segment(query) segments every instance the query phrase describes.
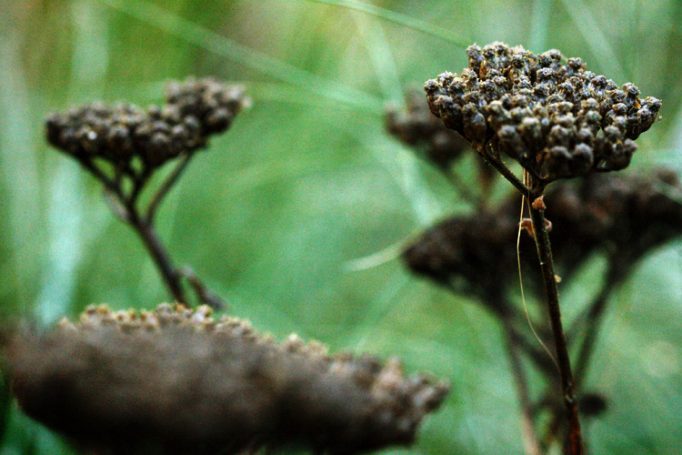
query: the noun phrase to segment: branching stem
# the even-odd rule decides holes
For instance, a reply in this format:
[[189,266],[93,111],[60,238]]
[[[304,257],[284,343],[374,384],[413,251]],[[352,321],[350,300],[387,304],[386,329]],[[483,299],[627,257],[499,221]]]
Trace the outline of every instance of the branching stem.
[[[604,281],[601,288],[588,307],[585,316],[579,316],[573,325],[579,325],[586,324],[583,328],[584,336],[580,345],[575,365],[575,377],[579,388],[585,380],[590,359],[594,349],[601,324],[610,295],[620,282],[625,273],[621,275],[619,265],[614,258],[609,259],[613,265],[609,267]],[[560,420],[559,415],[555,413],[547,427],[546,433],[544,438],[547,442],[553,440],[560,427]],[[576,337],[580,328],[572,326],[569,331],[572,337]]]
[[530,397],[528,383],[519,352],[520,346],[510,321],[507,318],[503,318],[503,330],[505,337],[505,345],[510,364],[515,386],[521,409],[521,426],[524,448],[527,455],[541,455],[542,452],[536,431],[535,432],[533,409]]
[[[583,453],[583,445],[578,410],[578,405],[574,391],[574,383],[566,339],[564,334],[559,303],[558,291],[549,236],[546,226],[543,204],[530,203],[530,212],[534,230],[534,237],[545,289],[549,317],[552,330],[559,369],[564,406],[569,426],[567,452],[572,455],[578,455]],[[532,192],[532,202],[541,197],[544,189],[541,187]]]
[[592,354],[597,340],[597,336],[602,322],[610,295],[616,287],[620,281],[618,273],[611,269],[608,273],[605,281],[600,291],[589,306],[587,314],[584,336],[577,355],[575,367],[576,377],[579,382],[584,381]]
[[161,275],[166,286],[176,301],[187,304],[189,303],[186,298],[180,282],[180,275],[172,263],[170,256],[158,237],[154,228],[139,217],[136,211],[130,218],[129,224],[138,234],[157,267]]
[[163,200],[170,190],[175,184],[186,168],[194,154],[186,154],[180,158],[179,162],[173,170],[163,182],[151,200],[148,206],[145,217],[147,223],[152,225],[158,208]]
[[154,216],[159,205],[165,196],[175,184],[189,162],[191,155],[186,155],[161,185],[159,189],[152,199],[143,217],[140,213],[137,203],[151,175],[151,169],[145,166],[139,173],[125,174],[132,180],[132,187],[127,195],[124,187],[122,170],[116,170],[114,179],[109,178],[96,164],[87,159],[80,160],[82,166],[103,184],[107,201],[113,213],[121,220],[133,228],[140,238],[156,266],[165,285],[175,301],[189,305],[182,284],[182,278],[186,279],[195,292],[196,296],[199,301],[215,308],[224,308],[224,303],[217,295],[210,291],[193,271],[190,267],[176,268],[166,248],[159,238],[154,227]]
[[485,146],[481,146],[478,150],[480,156],[489,164],[493,167],[523,195],[530,198],[531,191],[529,187],[524,184],[504,163],[499,157],[489,151],[489,147]]

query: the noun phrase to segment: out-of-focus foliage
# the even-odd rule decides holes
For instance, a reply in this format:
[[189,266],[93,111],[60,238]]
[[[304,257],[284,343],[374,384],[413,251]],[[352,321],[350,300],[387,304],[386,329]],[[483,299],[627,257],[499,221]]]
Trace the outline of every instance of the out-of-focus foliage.
[[[164,80],[209,75],[244,84],[255,105],[236,120],[232,129],[195,160],[159,215],[160,231],[177,260],[188,263],[231,304],[231,312],[280,337],[292,331],[328,342],[333,348],[402,356],[409,370],[426,370],[451,379],[454,388],[443,410],[427,420],[412,453],[515,453],[521,451],[517,407],[497,325],[481,310],[409,276],[396,259],[400,245],[437,220],[463,208],[441,176],[384,132],[383,113],[386,102],[402,103],[402,92],[445,70],[458,71],[466,65],[463,44],[500,40],[538,51],[556,47],[568,56],[581,56],[595,72],[607,74],[619,84],[631,80],[645,93],[663,99],[662,119],[641,140],[628,173],[662,164],[681,170],[682,128],[682,2],[677,0],[393,1],[346,1],[274,0],[191,1],[109,0],[6,0],[0,8],[0,296],[3,314],[31,315],[46,323],[63,314],[75,315],[89,303],[106,302],[115,308],[151,307],[166,298],[165,289],[133,233],[111,216],[94,182],[72,161],[49,149],[43,138],[43,120],[47,113],[94,100],[157,103]],[[588,383],[610,398],[609,412],[586,428],[594,453],[673,453],[682,437],[682,331],[682,261],[679,242],[666,246],[644,261],[633,278],[614,298],[618,299],[608,316]],[[64,443],[11,407],[0,453],[72,453]],[[601,261],[587,263],[573,287],[561,290],[567,319],[577,314],[595,288]],[[474,163],[466,159],[459,165],[464,175]]]

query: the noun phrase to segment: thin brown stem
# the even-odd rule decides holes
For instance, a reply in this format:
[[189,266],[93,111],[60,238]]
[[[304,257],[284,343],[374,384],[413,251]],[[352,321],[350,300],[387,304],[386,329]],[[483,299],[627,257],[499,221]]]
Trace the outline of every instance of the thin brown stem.
[[135,230],[138,234],[158,269],[167,288],[177,302],[188,304],[182,288],[180,280],[181,276],[177,269],[173,266],[170,256],[158,237],[153,227],[140,218],[136,211],[131,214],[129,223]]
[[471,191],[470,187],[465,184],[459,177],[451,171],[446,173],[450,183],[459,194],[462,199],[470,204],[475,207],[481,206],[483,198]]
[[178,270],[179,275],[187,280],[194,290],[198,300],[216,309],[221,309],[226,307],[225,302],[216,294],[211,291],[196,274],[190,267],[183,267]]
[[579,385],[585,381],[587,370],[597,339],[610,295],[626,273],[620,274],[612,268],[607,275],[606,279],[600,291],[589,306],[586,321],[585,334],[579,349],[575,365],[575,369],[576,379]]
[[149,180],[152,170],[145,165],[140,173],[133,176],[133,187],[128,198],[128,203],[132,206],[136,206],[138,200],[145,186]]
[[[600,290],[588,306],[585,314],[578,317],[569,330],[570,339],[576,338],[581,330],[580,326],[584,324],[582,328],[584,335],[578,353],[575,365],[576,386],[580,387],[585,382],[587,370],[597,337],[609,297],[620,281],[616,268],[612,267],[608,272]],[[554,440],[561,426],[560,410],[549,408],[553,415],[547,427],[543,440],[550,442]],[[538,406],[550,405],[550,391],[547,391]]]
[[84,168],[94,176],[98,180],[103,184],[106,189],[113,193],[121,200],[125,199],[120,185],[113,180],[108,177],[95,163],[88,159],[80,159],[79,162],[83,168]]
[[542,452],[537,434],[535,430],[533,410],[529,392],[528,382],[521,359],[519,349],[518,339],[514,332],[511,322],[506,318],[502,319],[505,341],[505,345],[513,376],[517,395],[521,410],[521,428],[525,452],[528,455],[541,455]]
[[[181,282],[182,278],[186,279],[195,292],[198,300],[214,308],[224,308],[225,304],[218,296],[210,291],[193,271],[188,267],[180,269],[175,267],[168,252],[158,236],[154,228],[154,215],[163,198],[175,184],[189,162],[191,155],[185,155],[181,161],[163,183],[150,202],[144,217],[139,212],[137,202],[150,179],[153,169],[144,163],[140,171],[135,172],[132,168],[118,168],[114,170],[114,179],[110,178],[94,162],[87,158],[80,159],[80,164],[98,180],[103,184],[104,188],[106,201],[116,217],[133,228],[141,239],[145,247],[152,258],[164,282],[170,293],[177,302],[189,305]],[[124,186],[124,177],[128,177],[132,182],[132,186],[127,193]]]
[[191,159],[194,154],[187,154],[181,157],[179,162],[173,170],[162,183],[157,191],[152,198],[147,208],[145,219],[148,224],[152,224],[154,220],[157,210],[164,198],[175,184],[186,168]]
[[[516,311],[501,312],[499,311],[494,314],[505,323],[505,327],[514,339],[515,343],[535,366],[540,371],[544,374],[550,374],[556,370],[555,365],[547,355],[547,353],[537,347],[537,340],[533,339],[529,340],[523,333],[519,327],[528,327],[528,319],[523,317]],[[505,299],[502,308],[511,308],[511,304]],[[497,306],[490,304],[489,308],[494,308]],[[499,296],[496,301],[500,300]]]
[[103,195],[106,202],[114,216],[121,221],[128,224],[129,222],[129,212],[128,210],[117,194],[113,193],[110,189],[105,188],[103,191]]
[[499,157],[489,152],[486,146],[484,146],[478,149],[479,155],[489,164],[493,167],[507,180],[525,196],[530,197],[531,190],[504,164]]
[[534,192],[532,202],[529,207],[534,230],[534,237],[545,289],[549,317],[554,339],[555,348],[559,370],[564,405],[569,425],[567,451],[570,455],[576,455],[584,453],[578,409],[578,405],[574,392],[574,383],[566,339],[564,334],[559,303],[558,291],[552,255],[551,245],[544,215],[544,207],[542,203],[535,204],[535,201],[542,196],[542,187]]
[[146,182],[149,173],[146,169],[141,175],[134,179],[133,188],[130,195],[126,197],[120,180],[115,181],[106,176],[95,164],[88,160],[81,160],[81,164],[104,185],[110,208],[119,219],[128,223],[139,235],[157,267],[165,284],[176,301],[183,303],[187,303],[180,281],[180,277],[177,271],[173,266],[170,256],[159,239],[152,225],[147,223],[140,217],[135,204],[138,197]]

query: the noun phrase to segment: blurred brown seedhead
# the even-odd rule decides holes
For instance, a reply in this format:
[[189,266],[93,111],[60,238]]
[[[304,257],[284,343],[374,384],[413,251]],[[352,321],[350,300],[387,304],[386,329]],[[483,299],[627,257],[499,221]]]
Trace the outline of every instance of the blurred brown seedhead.
[[94,103],[51,115],[46,122],[48,141],[56,147],[79,160],[105,160],[125,172],[134,172],[132,161],[138,157],[143,167],[155,168],[169,160],[205,147],[210,136],[223,132],[230,126],[233,119],[248,102],[241,87],[225,85],[211,79],[190,80],[183,83],[170,83],[166,91],[166,103],[163,107],[152,106],[145,110],[130,104],[121,104],[110,106],[100,103]]
[[447,126],[461,134],[482,153],[505,154],[517,161],[534,177],[544,182],[598,172],[617,170],[627,167],[636,148],[635,139],[652,126],[661,107],[661,101],[652,97],[641,98],[638,88],[630,82],[619,86],[610,79],[587,70],[581,58],[569,58],[564,64],[562,54],[554,49],[538,55],[519,46],[513,47],[497,42],[482,47],[473,45],[468,48],[468,67],[458,74],[446,72],[424,84],[430,108]]
[[386,121],[386,127],[388,132],[407,145],[414,147],[423,153],[425,159],[442,169],[447,169],[469,146],[466,140],[458,133],[444,126],[442,122],[430,112],[428,105],[424,100],[423,94],[415,90],[407,92],[405,97],[406,109],[400,110],[393,106],[387,108]]
[[[624,272],[646,253],[676,236],[682,235],[682,206],[661,191],[662,184],[679,193],[682,188],[674,173],[662,169],[646,176],[612,176],[594,175],[574,184],[565,184],[552,189],[545,196],[547,218],[552,222],[552,244],[557,271],[564,282],[573,276],[586,259],[597,253],[605,254],[612,265]],[[519,206],[517,198],[510,198],[499,206],[490,210],[469,215],[452,217],[431,228],[404,250],[403,259],[411,270],[440,284],[487,299],[493,294],[502,295],[518,285],[517,257],[515,248],[519,217]],[[527,284],[536,291],[540,291],[537,274],[531,273],[537,265],[533,240],[525,233],[521,239],[520,254]]]
[[421,158],[432,164],[441,171],[456,188],[461,198],[478,206],[485,206],[494,180],[496,175],[494,169],[478,159],[477,174],[480,187],[477,191],[458,175],[454,166],[470,146],[467,140],[458,133],[447,127],[430,111],[429,106],[423,95],[415,90],[408,90],[405,95],[405,109],[399,109],[394,106],[389,106],[386,111],[385,120],[386,129],[391,135],[410,148]]
[[[499,319],[504,331],[522,410],[528,453],[538,453],[549,447],[567,429],[561,397],[556,394],[555,366],[539,348],[537,341],[524,336],[530,318],[525,309],[514,304],[509,295],[519,287],[519,263],[521,268],[526,295],[534,297],[533,301],[542,300],[543,284],[536,272],[537,262],[534,240],[528,231],[521,234],[518,253],[515,248],[519,227],[519,198],[510,198],[500,204],[469,215],[451,217],[431,228],[404,250],[402,259],[415,274],[428,278],[454,292],[471,297]],[[544,197],[547,219],[551,221],[553,259],[562,284],[566,286],[589,257],[600,255],[607,259],[598,290],[571,324],[568,332],[568,344],[574,354],[578,405],[581,417],[596,417],[607,409],[606,398],[598,392],[581,391],[611,295],[631,274],[640,259],[655,248],[682,235],[682,206],[670,194],[682,194],[682,187],[675,173],[663,168],[643,176],[625,176],[594,174],[578,181],[564,183],[549,190]],[[535,367],[548,378],[548,387],[545,393],[532,400],[519,357],[525,354]],[[548,409],[551,417],[540,440],[540,413]],[[535,321],[536,331],[545,339],[549,334],[547,324]],[[529,226],[525,219],[521,224]]]
[[89,307],[75,323],[65,319],[54,329],[44,334],[26,330],[15,335],[6,351],[13,390],[24,412],[69,437],[81,447],[103,453],[231,453],[263,447],[300,446],[332,453],[356,453],[388,446],[410,444],[423,417],[440,406],[449,388],[425,376],[405,376],[397,359],[382,363],[372,356],[328,355],[325,347],[317,342],[305,343],[294,334],[280,344],[254,330],[248,322],[225,316],[214,320],[210,308],[203,305],[192,311],[184,306],[163,304],[152,311],[111,311],[105,306]]
[[[467,49],[468,65],[459,75],[447,72],[424,84],[430,110],[448,127],[463,135],[472,145],[476,152],[524,196],[523,210],[530,215],[519,227],[530,233],[535,245],[554,353],[564,410],[556,414],[550,435],[565,422],[568,430],[565,434],[566,454],[583,455],[584,449],[578,405],[575,393],[577,381],[574,375],[559,299],[558,281],[554,258],[559,256],[560,235],[553,233],[550,240],[549,231],[563,222],[568,221],[561,229],[573,228],[567,238],[572,239],[582,227],[567,220],[549,220],[544,216],[553,204],[543,197],[548,184],[558,179],[586,176],[595,172],[616,171],[628,166],[636,149],[634,140],[651,127],[657,117],[662,102],[652,97],[640,98],[640,91],[632,82],[619,86],[611,80],[587,70],[580,58],[569,58],[564,64],[562,54],[555,49],[537,55],[519,46],[512,47],[497,41],[482,48],[474,44]],[[523,411],[524,438],[528,452],[539,453],[542,447],[533,429],[533,414],[517,349],[519,337],[509,319],[503,318],[506,337]],[[427,254],[412,254],[412,263],[427,271],[433,264],[442,269],[443,257],[436,261]],[[581,372],[595,339],[591,328],[581,351],[577,370]],[[601,314],[606,297],[618,274],[611,269],[606,288],[597,300],[595,314]],[[520,178],[504,163],[503,154],[517,161],[525,171]],[[513,270],[513,263],[508,269],[488,254],[492,269]],[[466,259],[466,255],[448,253],[451,265]],[[584,257],[590,248],[578,249],[576,243],[565,251],[576,251]],[[450,237],[456,240],[476,241],[462,234]],[[488,303],[501,299],[503,294],[485,297]],[[463,232],[462,223],[455,222],[448,225]],[[437,231],[433,238],[447,238]],[[466,275],[476,277],[472,270],[465,270]],[[470,245],[465,251],[477,253]],[[484,233],[479,232],[482,241],[486,240]],[[554,372],[546,375],[551,382]],[[515,243],[511,238],[506,247]],[[442,272],[438,279],[443,282]]]
[[[136,231],[156,265],[171,296],[178,302],[189,303],[181,279],[186,279],[194,290],[199,301],[215,307],[222,307],[222,300],[207,288],[191,268],[175,266],[154,228],[155,216],[161,203],[174,186],[197,151],[206,147],[211,136],[225,132],[231,125],[234,118],[249,102],[241,87],[225,84],[210,78],[169,83],[166,90],[166,105],[143,109],[129,104],[107,105],[96,103],[74,108],[66,112],[51,115],[46,122],[46,134],[48,142],[78,161],[82,167],[101,183],[113,212]],[[149,187],[154,174],[168,161],[176,161],[173,170],[167,173],[144,208],[140,207],[143,192]]]

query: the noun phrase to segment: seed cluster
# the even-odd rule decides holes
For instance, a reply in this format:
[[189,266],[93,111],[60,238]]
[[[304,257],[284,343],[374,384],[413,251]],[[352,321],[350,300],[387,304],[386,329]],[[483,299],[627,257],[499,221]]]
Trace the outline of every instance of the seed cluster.
[[446,72],[426,82],[425,89],[431,110],[445,125],[461,134],[479,150],[489,147],[496,153],[501,152],[516,160],[535,177],[547,181],[584,175],[593,171],[613,171],[627,167],[636,148],[634,140],[654,124],[662,103],[654,97],[641,98],[638,88],[630,82],[618,87],[616,82],[587,70],[581,58],[570,58],[563,64],[561,52],[554,49],[537,55],[519,46],[513,47],[497,42],[482,47],[473,44],[467,49],[468,65],[460,74]]
[[316,342],[306,343],[294,334],[279,344],[271,337],[257,333],[249,323],[232,317],[213,318],[210,307],[202,306],[192,310],[180,305],[163,304],[152,311],[111,311],[107,306],[89,307],[76,323],[63,319],[55,330],[44,334],[28,332],[15,334],[6,351],[12,386],[21,407],[27,414],[76,441],[82,448],[100,453],[152,453],[187,454],[237,453],[263,447],[300,446],[327,453],[356,453],[392,445],[411,443],[423,416],[441,406],[449,387],[424,376],[406,377],[397,359],[383,363],[373,357],[346,354],[328,355],[324,346]]
[[464,150],[470,146],[461,135],[444,126],[442,121],[433,115],[423,97],[416,91],[411,91],[406,94],[406,110],[401,111],[391,106],[386,112],[386,127],[387,131],[405,144],[418,149],[424,154],[424,158],[441,168],[447,170],[453,162],[459,158]]
[[[600,251],[608,255],[611,265],[625,272],[633,263],[653,248],[682,234],[682,207],[661,191],[662,185],[680,193],[682,188],[675,174],[665,169],[646,177],[625,177],[592,175],[577,185],[565,184],[552,189],[545,195],[546,216],[553,223],[550,234],[557,271],[564,280],[568,279],[591,254]],[[516,242],[519,217],[519,203],[516,197],[487,212],[450,218],[431,228],[403,252],[403,259],[412,271],[447,286],[454,286],[464,292],[471,292],[489,302],[492,293],[502,293],[518,283],[517,269]],[[525,268],[524,279],[531,288],[542,285],[537,279],[537,260],[532,239],[523,234],[520,249],[522,264]]]
[[190,153],[206,146],[209,136],[226,131],[233,119],[248,102],[241,87],[226,85],[211,79],[189,80],[182,83],[172,83],[167,87],[166,104],[162,107],[152,106],[145,110],[130,104],[119,104],[111,106],[100,103],[94,103],[75,108],[63,113],[52,114],[46,121],[47,139],[51,144],[78,159],[88,161],[98,158],[111,163],[118,168],[129,168],[134,157],[139,157],[145,166],[158,167],[167,161],[185,153]]

